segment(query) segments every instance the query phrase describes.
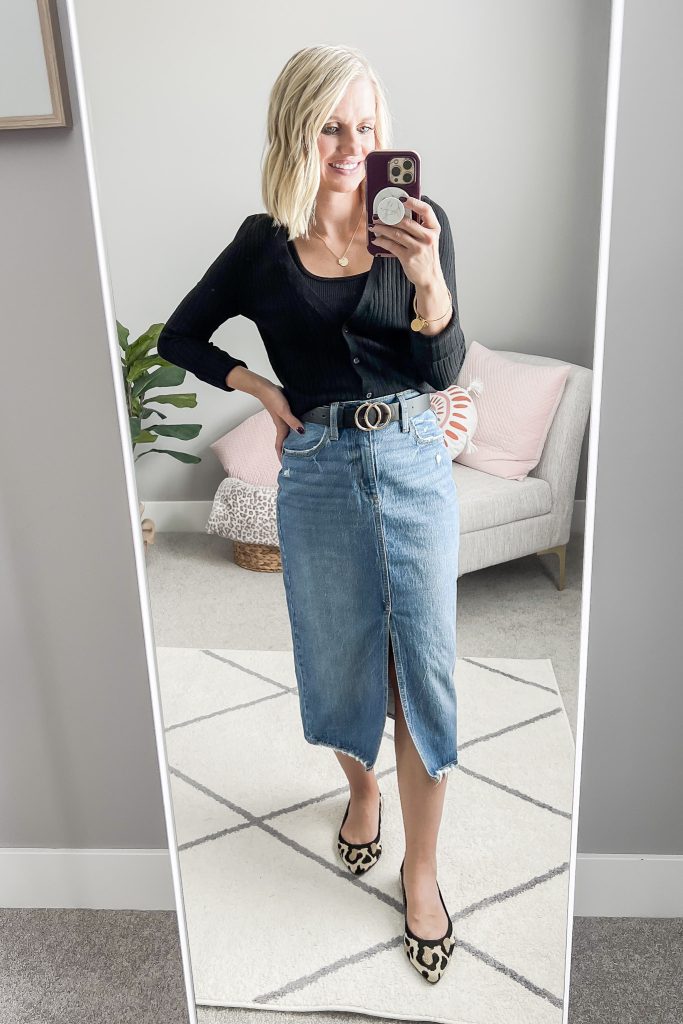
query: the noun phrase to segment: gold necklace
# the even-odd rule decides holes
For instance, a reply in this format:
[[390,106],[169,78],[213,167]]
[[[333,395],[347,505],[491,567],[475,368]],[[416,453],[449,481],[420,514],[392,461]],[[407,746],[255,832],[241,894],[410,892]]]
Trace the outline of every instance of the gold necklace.
[[343,267],[348,266],[349,261],[346,255],[350,248],[354,240],[359,226],[364,214],[364,210],[361,208],[361,215],[355,229],[352,237],[343,255],[340,257],[332,251],[325,241],[325,239],[313,227],[313,230],[323,242],[328,249],[337,260],[338,264]]

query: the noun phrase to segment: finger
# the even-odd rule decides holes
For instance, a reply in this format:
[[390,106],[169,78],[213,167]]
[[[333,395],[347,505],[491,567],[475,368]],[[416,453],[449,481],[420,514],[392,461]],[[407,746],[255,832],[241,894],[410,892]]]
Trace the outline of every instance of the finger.
[[[396,226],[403,229],[418,240],[427,243],[430,241],[430,235],[435,225],[427,224],[423,224],[422,219],[418,220],[413,219],[409,208],[407,214],[401,222]],[[437,220],[436,226],[439,225]]]
[[404,204],[407,207],[415,208],[416,212],[428,214],[430,213],[434,214],[433,208],[428,203],[413,196],[408,195]]
[[434,228],[440,226],[434,210],[429,204],[415,197],[409,196],[405,202],[406,208],[413,210],[421,216],[421,223],[428,227]]
[[[299,432],[303,432],[305,428],[303,422],[294,416],[290,409],[278,414],[279,426],[283,425],[288,428],[292,428],[298,430]],[[282,438],[286,437],[287,431],[285,431]]]
[[[410,216],[410,211],[408,211],[406,216],[396,225],[385,225],[382,221],[375,222],[374,227],[379,227],[383,229],[389,229],[390,232],[395,229],[413,237],[417,240],[426,244],[431,242],[430,227],[427,225],[421,225]],[[398,234],[393,237],[400,237]]]
[[393,253],[397,250],[405,251],[406,247],[401,245],[393,238],[382,232],[377,231],[375,235],[379,236],[376,239],[377,243],[389,251]]
[[387,248],[393,252],[394,250],[391,246],[398,247],[400,251],[405,252],[412,246],[412,237],[410,232],[404,231],[397,227],[391,227],[383,224],[380,228],[371,229],[374,231],[378,243]]

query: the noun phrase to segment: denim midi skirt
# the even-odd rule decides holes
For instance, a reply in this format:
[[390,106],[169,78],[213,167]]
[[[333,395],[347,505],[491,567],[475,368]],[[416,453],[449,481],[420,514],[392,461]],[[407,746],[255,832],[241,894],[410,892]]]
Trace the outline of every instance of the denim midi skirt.
[[[388,675],[389,643],[391,639],[399,691],[408,730],[427,772],[436,782],[457,764],[457,704],[454,678],[456,662],[456,605],[459,541],[459,503],[449,455],[435,413],[429,408],[412,417],[406,415],[382,429],[365,431],[335,424],[333,407],[330,426],[304,421],[304,435],[292,428],[283,443],[276,504],[277,524],[304,739],[310,743],[328,746],[356,758],[370,771],[377,758],[388,716],[396,718]],[[409,389],[376,398],[372,401],[401,402],[421,392]],[[332,403],[336,406],[360,406],[360,401]]]

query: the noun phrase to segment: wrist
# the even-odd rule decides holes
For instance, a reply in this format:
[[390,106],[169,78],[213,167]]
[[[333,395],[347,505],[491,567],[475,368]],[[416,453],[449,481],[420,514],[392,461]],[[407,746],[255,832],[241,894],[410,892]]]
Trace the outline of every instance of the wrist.
[[448,288],[445,279],[441,273],[416,286],[415,287],[418,305],[420,312],[424,314],[427,319],[431,319],[427,314],[427,305],[433,307],[431,310],[433,316],[440,315],[435,309],[439,306],[442,314],[450,301]]
[[421,318],[432,322],[423,326],[418,332],[426,336],[434,335],[443,331],[450,321],[453,313],[453,304],[452,297],[442,274],[422,284],[416,286],[413,308]]
[[235,390],[239,390],[260,399],[261,394],[265,393],[268,387],[273,387],[272,383],[268,380],[260,375],[249,369],[240,365],[237,365],[230,370],[225,379],[227,385]]

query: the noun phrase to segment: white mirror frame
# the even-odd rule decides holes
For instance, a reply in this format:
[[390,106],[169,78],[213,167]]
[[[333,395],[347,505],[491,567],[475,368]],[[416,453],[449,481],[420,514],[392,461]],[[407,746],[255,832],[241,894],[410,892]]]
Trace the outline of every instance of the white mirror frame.
[[565,976],[562,1024],[568,1024],[568,1016],[574,910],[578,831],[580,808],[580,791],[583,745],[590,604],[591,594],[596,485],[604,351],[615,159],[625,0],[612,0],[603,158],[603,169],[598,261],[591,407],[589,430],[584,538],[577,714],[569,878],[567,932],[565,952]]
[[[573,794],[562,1024],[568,1024],[572,939],[583,740],[597,468],[611,226],[612,203],[624,13],[624,0],[612,0],[603,160],[602,193],[597,281],[591,409],[589,429],[581,615],[577,725]],[[65,0],[73,48],[74,64],[100,275],[127,487],[146,654],[150,683],[157,752],[159,765],[189,1017],[191,1024],[198,1024],[187,930],[181,883],[179,858],[161,707],[159,678],[134,463],[129,433],[110,274],[107,260],[94,164],[91,129],[73,0]]]

